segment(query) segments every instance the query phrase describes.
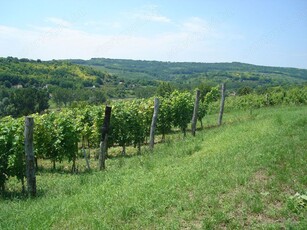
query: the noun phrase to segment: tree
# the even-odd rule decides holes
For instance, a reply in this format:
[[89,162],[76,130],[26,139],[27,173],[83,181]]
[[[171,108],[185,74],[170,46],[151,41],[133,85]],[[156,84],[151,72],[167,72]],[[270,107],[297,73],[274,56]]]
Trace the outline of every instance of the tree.
[[158,85],[157,94],[159,96],[166,97],[170,95],[174,90],[173,86],[170,83],[166,82],[161,82],[159,86]]
[[74,98],[73,94],[73,90],[69,89],[67,89],[56,87],[58,88],[54,88],[54,90],[52,92],[52,99],[60,108],[64,103],[64,106],[66,106],[72,102]]
[[34,113],[39,113],[43,111],[49,107],[48,100],[49,102],[49,93],[43,89],[27,88],[23,88],[19,89],[10,90],[6,95],[3,94],[4,97],[1,99],[0,97],[0,116],[12,115],[14,117],[23,116],[28,115]]
[[248,86],[243,86],[245,87],[241,87],[238,91],[238,94],[239,96],[251,94],[253,91],[253,89],[252,88]]
[[89,95],[90,95],[90,96],[88,100],[88,101],[90,104],[94,104],[98,105],[104,103],[106,100],[107,96],[106,96],[105,92],[100,89],[95,89],[91,90],[91,91]]

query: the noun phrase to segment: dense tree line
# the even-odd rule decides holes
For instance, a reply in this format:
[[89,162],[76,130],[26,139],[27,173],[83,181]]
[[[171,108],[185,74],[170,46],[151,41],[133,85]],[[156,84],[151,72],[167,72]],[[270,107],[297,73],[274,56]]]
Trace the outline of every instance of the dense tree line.
[[[165,87],[171,87],[172,89],[185,90],[192,92],[196,87],[202,87],[202,85],[213,86],[226,81],[228,92],[244,95],[254,91],[263,91],[264,88],[268,88],[280,85],[284,87],[306,82],[307,71],[299,69],[256,66],[239,63],[177,63],[150,61],[116,60],[112,59],[92,59],[88,61],[81,60],[51,61],[32,60],[24,58],[20,59],[11,57],[7,58],[0,58],[0,86],[2,89],[15,91],[16,88],[35,88],[39,90],[46,89],[49,93],[50,103],[59,107],[72,105],[74,101],[78,102],[83,101],[92,104],[96,104],[104,101],[108,98],[148,98],[156,94],[160,94],[159,90]],[[1,96],[0,100],[7,108],[0,114],[9,114],[10,108],[8,100],[14,101],[7,96]],[[25,114],[22,111],[14,114]],[[112,74],[105,72],[109,70]]]
[[0,116],[11,115],[15,117],[43,111],[48,108],[50,104],[59,107],[72,105],[75,102],[79,102],[83,101],[89,104],[97,104],[105,102],[108,96],[111,98],[116,97],[123,98],[127,96],[128,87],[123,87],[120,83],[117,77],[90,67],[72,64],[66,61],[50,61],[32,60],[24,58],[20,59],[11,57],[6,58],[0,58]]
[[219,84],[222,82],[228,81],[228,89],[232,90],[236,90],[244,86],[248,86],[252,88],[257,88],[259,85],[268,87],[282,85],[286,85],[301,84],[307,81],[307,70],[303,69],[260,66],[236,62],[230,63],[204,63],[182,62],[170,62],[130,60],[116,59],[94,58],[88,60],[69,60],[73,63],[91,66],[98,68],[102,68],[117,75],[122,79],[126,80],[131,79],[141,79],[146,81],[153,80],[165,81],[170,82],[180,88],[184,87],[193,89],[201,82],[205,80],[207,84],[214,85]]
[[23,116],[34,113],[39,113],[49,108],[49,103],[48,105],[49,98],[49,92],[43,89],[27,88],[13,89],[9,90],[0,87],[0,117],[10,115],[14,117]]
[[57,87],[56,87],[52,89],[51,100],[53,102],[57,105],[57,107],[67,106],[71,106],[75,103],[84,102],[87,104],[93,105],[97,105],[103,103],[107,100],[107,96],[105,92],[101,89],[100,88],[80,89],[68,89]]
[[35,113],[41,113],[48,109],[50,101],[56,104],[57,107],[73,106],[75,104],[82,102],[85,104],[93,105],[97,105],[105,102],[107,99],[106,93],[100,89],[68,89],[57,87],[52,88],[51,90],[38,88],[18,88],[8,89],[0,86],[0,117],[11,115],[11,116],[16,117],[24,116]]
[[0,85],[2,85],[9,88],[13,86],[20,85],[27,87],[53,85],[59,86],[63,88],[79,88],[102,85],[108,82],[116,83],[116,79],[112,76],[103,71],[99,71],[90,67],[75,65],[65,61],[46,61],[23,59],[10,57],[6,58],[0,58]]

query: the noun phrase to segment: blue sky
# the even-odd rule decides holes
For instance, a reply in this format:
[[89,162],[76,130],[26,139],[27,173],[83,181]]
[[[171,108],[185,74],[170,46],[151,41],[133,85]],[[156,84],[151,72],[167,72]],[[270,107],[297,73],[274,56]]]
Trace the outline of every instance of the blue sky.
[[236,61],[260,65],[307,68],[307,0],[301,0],[214,0],[147,0],[115,0],[111,1],[97,0],[26,0],[11,0],[1,2],[0,27],[0,57],[10,56],[44,60],[73,58],[88,59],[96,57],[134,59],[143,60],[180,61],[213,62],[229,62]]

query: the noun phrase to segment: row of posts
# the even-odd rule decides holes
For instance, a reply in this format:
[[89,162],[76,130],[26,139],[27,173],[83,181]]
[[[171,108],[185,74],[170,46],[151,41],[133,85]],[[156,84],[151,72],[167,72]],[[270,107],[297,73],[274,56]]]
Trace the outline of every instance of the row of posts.
[[[33,117],[25,117],[25,127],[24,134],[25,140],[24,144],[26,160],[26,170],[27,186],[27,190],[30,196],[36,196],[36,185],[35,164],[35,160],[33,143],[34,121]],[[100,152],[99,155],[99,170],[105,169],[105,163],[107,152],[107,143],[111,113],[111,107],[106,106],[105,110],[105,114],[104,121],[101,132]],[[88,169],[90,169],[88,160],[84,150],[83,154],[84,153]]]
[[[157,121],[159,106],[159,102],[158,98],[155,98],[154,103],[154,111],[152,119],[151,127],[150,132],[150,139],[149,148],[152,150],[154,146],[154,135]],[[195,136],[196,132],[197,116],[199,108],[200,97],[201,95],[200,90],[197,90],[196,93],[195,101],[194,106],[191,129],[192,135]],[[222,119],[224,110],[225,96],[225,84],[224,82],[221,86],[221,99],[220,110],[218,120],[218,125],[219,127],[222,123]]]
[[[30,196],[36,196],[36,187],[35,164],[35,160],[33,148],[33,137],[34,121],[32,117],[25,117],[25,129],[24,133],[25,139],[26,170],[27,186],[28,192]],[[104,170],[106,166],[105,162],[107,154],[107,145],[109,128],[110,124],[111,112],[111,107],[106,106],[105,110],[105,114],[104,121],[101,132],[101,137],[99,159],[99,170]],[[159,106],[159,102],[158,98],[154,98],[154,111],[152,119],[151,127],[150,132],[150,138],[149,147],[152,151],[154,147],[154,138],[155,130],[157,122]],[[197,115],[199,106],[200,96],[200,91],[197,89],[193,113],[191,130],[194,137],[196,132]],[[221,100],[220,111],[218,121],[218,125],[222,125],[222,120],[224,108],[225,94],[225,85],[223,82],[221,89]],[[87,161],[87,166],[89,170],[89,163],[86,157],[86,154],[84,154]]]

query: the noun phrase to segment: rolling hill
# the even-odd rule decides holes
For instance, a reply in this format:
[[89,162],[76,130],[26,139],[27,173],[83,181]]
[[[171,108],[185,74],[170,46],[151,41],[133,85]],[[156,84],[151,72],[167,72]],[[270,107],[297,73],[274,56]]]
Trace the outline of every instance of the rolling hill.
[[115,59],[97,58],[93,58],[89,60],[76,60],[78,59],[69,60],[69,62],[86,66],[90,66],[100,70],[107,71],[112,74],[117,75],[120,79],[129,80],[135,80],[139,79],[167,81],[171,82],[176,85],[191,84],[189,85],[195,86],[201,82],[205,82],[214,85],[223,81],[228,81],[228,87],[230,88],[237,89],[243,86],[249,86],[253,88],[260,86],[271,86],[282,85],[305,84],[307,81],[307,69],[305,69],[260,66],[236,62],[228,63],[206,63],[184,62],[171,62],[149,61]]
[[25,87],[29,86],[42,87],[46,85],[52,85],[64,88],[76,88],[89,87],[94,85],[99,86],[108,83],[116,83],[116,77],[112,76],[106,72],[98,71],[90,67],[72,64],[66,61],[60,61],[54,60],[50,61],[32,60],[23,58],[21,59],[10,57],[6,58],[0,58],[0,84],[8,88],[19,85]]

